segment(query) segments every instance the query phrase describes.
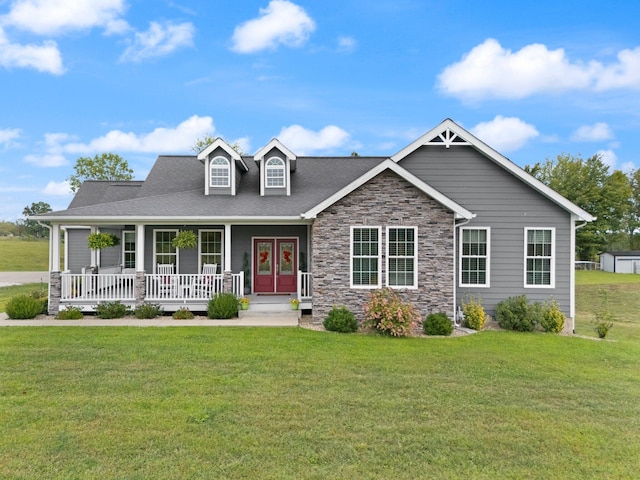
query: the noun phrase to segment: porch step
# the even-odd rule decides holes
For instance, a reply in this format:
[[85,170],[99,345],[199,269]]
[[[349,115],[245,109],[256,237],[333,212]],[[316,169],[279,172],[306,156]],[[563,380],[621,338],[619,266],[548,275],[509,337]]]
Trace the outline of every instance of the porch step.
[[279,309],[268,309],[254,308],[254,306],[250,306],[248,310],[238,310],[238,317],[242,319],[255,318],[268,318],[299,319],[302,315],[300,310],[283,309],[281,305]]

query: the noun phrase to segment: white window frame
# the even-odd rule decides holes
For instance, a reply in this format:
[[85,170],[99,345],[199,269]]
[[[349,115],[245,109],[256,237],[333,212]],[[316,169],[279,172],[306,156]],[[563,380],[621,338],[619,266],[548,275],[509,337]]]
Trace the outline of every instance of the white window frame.
[[[459,258],[458,260],[459,266],[458,270],[459,274],[459,287],[488,288],[490,287],[490,274],[491,252],[491,227],[475,226],[473,227],[461,227],[459,238]],[[485,283],[463,283],[463,258],[485,258],[486,262],[485,275]],[[482,230],[486,231],[486,255],[463,255],[464,237],[464,232],[469,230]]]
[[[202,247],[203,243],[202,238],[202,234],[205,233],[218,232],[221,236],[221,249],[220,254],[221,260],[218,264],[218,270],[223,272],[224,268],[224,261],[225,257],[224,250],[225,245],[224,242],[225,239],[224,230],[220,229],[201,229],[198,233],[198,272],[202,272],[202,264],[203,266],[202,258],[204,254],[202,251]],[[209,261],[205,263],[210,263]]]
[[[386,267],[385,284],[393,289],[417,289],[418,285],[418,228],[415,226],[386,226]],[[409,285],[392,285],[390,281],[390,262],[392,258],[395,259],[411,259],[413,264],[413,283]],[[390,234],[391,230],[413,230],[413,255],[390,255]]]
[[[210,160],[209,169],[209,184],[210,188],[226,188],[230,187],[231,183],[231,165],[229,159],[223,156],[217,156]],[[214,184],[213,180],[214,178],[213,173],[214,167],[222,172],[223,168],[226,172],[226,182],[225,184]],[[222,160],[226,163],[222,164],[213,163],[218,160]],[[215,178],[220,179],[225,178],[225,176],[221,175],[216,175]]]
[[[382,283],[382,226],[375,226],[359,225],[359,226],[350,226],[350,251],[349,262],[350,284],[350,288],[357,289],[376,289],[381,287]],[[353,284],[354,275],[353,262],[354,258],[376,258],[378,267],[377,276],[377,284],[373,285],[367,285]],[[378,254],[376,255],[362,256],[354,257],[354,234],[355,230],[362,230],[360,229],[377,230],[378,234]]]
[[[543,288],[547,289],[551,288],[555,288],[555,270],[556,256],[555,252],[556,246],[556,242],[555,227],[524,227],[524,280],[523,278],[524,288]],[[538,230],[551,231],[551,256],[546,256],[539,255],[529,256],[528,253],[528,232]],[[528,275],[527,264],[529,259],[550,259],[550,284],[547,285],[543,284],[532,284],[528,283]]]
[[[153,229],[153,271],[157,274],[157,255],[158,255],[156,247],[157,243],[156,234],[162,232],[162,233],[167,232],[178,234],[178,229]],[[180,249],[176,248],[175,256],[176,260],[175,265],[175,273],[179,273],[179,255]]]
[[[136,244],[136,232],[133,230],[123,230],[122,235],[122,268],[131,268],[136,269],[136,258],[137,254],[136,249],[137,245]],[[134,250],[126,250],[126,237],[129,233],[133,238]],[[133,267],[127,267],[125,261],[126,263],[126,253],[133,253]]]
[[[265,184],[264,182],[266,188],[284,188],[287,186],[286,177],[286,163],[281,157],[273,156],[265,161]],[[276,185],[270,185],[269,182],[275,179],[282,179],[282,184]],[[277,172],[278,170],[282,176],[269,177],[269,172]],[[280,163],[277,165],[270,165],[271,161],[276,161]]]

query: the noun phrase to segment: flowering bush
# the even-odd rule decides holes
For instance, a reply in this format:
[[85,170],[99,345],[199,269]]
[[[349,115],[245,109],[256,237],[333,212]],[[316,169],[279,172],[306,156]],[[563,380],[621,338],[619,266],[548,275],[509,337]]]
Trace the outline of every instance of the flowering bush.
[[462,302],[462,308],[464,316],[464,321],[463,326],[469,328],[476,330],[481,330],[485,324],[486,316],[484,309],[480,301],[472,297],[470,297],[466,302]]
[[363,325],[385,335],[398,336],[407,336],[411,335],[412,330],[416,328],[420,320],[420,315],[412,304],[403,302],[396,292],[388,288],[384,288],[372,292],[368,300],[364,305],[365,319]]

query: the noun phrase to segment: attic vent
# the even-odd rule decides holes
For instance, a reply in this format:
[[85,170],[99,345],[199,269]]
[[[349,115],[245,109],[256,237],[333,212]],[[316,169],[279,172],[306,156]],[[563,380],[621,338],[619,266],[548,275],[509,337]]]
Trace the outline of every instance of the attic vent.
[[461,145],[470,145],[470,143],[460,137],[454,132],[447,128],[442,132],[438,135],[430,140],[425,144],[430,145],[443,145],[448,149],[452,144]]

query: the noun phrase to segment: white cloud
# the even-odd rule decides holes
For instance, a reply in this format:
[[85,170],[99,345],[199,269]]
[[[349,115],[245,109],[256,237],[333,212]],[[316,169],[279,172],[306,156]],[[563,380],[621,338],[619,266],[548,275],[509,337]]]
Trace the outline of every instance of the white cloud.
[[65,72],[62,63],[61,53],[58,49],[56,42],[48,40],[39,45],[32,44],[22,45],[10,42],[6,37],[0,27],[0,66],[6,68],[32,68],[39,71],[59,75]]
[[351,52],[356,49],[357,44],[356,40],[352,37],[348,36],[339,36],[338,39],[338,51],[343,52]]
[[271,0],[268,6],[264,9],[260,9],[260,17],[250,20],[235,28],[232,40],[232,50],[239,53],[252,53],[267,49],[274,49],[280,44],[292,47],[298,47],[305,43],[315,28],[315,23],[307,14],[303,8],[287,0]]
[[634,163],[632,162],[625,162],[620,166],[620,170],[625,173],[628,174],[633,172],[636,168]]
[[65,180],[61,182],[50,181],[43,190],[42,193],[48,195],[60,196],[69,195],[72,193],[70,187],[69,182]]
[[617,162],[617,156],[614,151],[609,149],[610,150],[599,150],[596,155],[600,155],[602,162],[613,170]]
[[515,52],[504,48],[494,39],[488,39],[464,55],[460,61],[446,67],[438,76],[438,89],[445,94],[466,100],[478,100],[488,98],[520,99],[537,94],[546,93],[555,93],[573,90],[607,90],[615,88],[640,88],[640,46],[634,50],[622,50],[617,57],[618,61],[609,65],[593,60],[586,62],[569,60],[563,49],[549,50],[544,44],[530,44]]
[[578,128],[571,136],[571,140],[576,141],[597,141],[608,140],[614,138],[614,134],[608,125],[603,122],[599,122],[592,125],[585,125]]
[[516,117],[505,117],[498,115],[491,121],[479,123],[469,131],[496,150],[502,152],[507,152],[517,150],[523,147],[530,139],[538,137],[539,133],[535,127],[527,123]]
[[21,130],[16,128],[14,129],[0,129],[0,145],[3,144],[7,146],[11,145],[15,139],[19,138],[21,134]]
[[312,152],[327,150],[343,146],[348,141],[350,136],[345,130],[333,125],[327,126],[317,132],[306,129],[298,125],[293,125],[288,127],[284,127],[279,133],[278,138],[281,142],[297,154],[302,155],[310,154]]
[[193,45],[194,25],[188,22],[178,24],[166,23],[164,26],[156,22],[151,22],[149,29],[145,32],[136,32],[134,42],[123,53],[120,58],[121,61],[127,61],[138,62],[148,58],[158,57],[167,55],[173,52],[179,48]]
[[35,154],[26,155],[24,159],[27,163],[31,163],[40,167],[56,167],[63,166],[68,164],[68,162],[64,156],[60,154],[52,153]]
[[215,130],[212,117],[206,116],[202,117],[195,115],[180,123],[176,128],[157,128],[150,132],[140,134],[118,130],[112,130],[103,136],[92,140],[88,143],[68,143],[62,147],[65,152],[77,154],[86,154],[98,152],[120,152],[169,153],[173,152],[180,153],[187,152],[197,139],[205,135],[211,135]]
[[126,7],[126,0],[15,0],[12,5],[9,13],[0,17],[0,24],[10,25],[16,28],[41,35],[55,35],[70,31],[85,30],[97,27],[103,28],[106,33],[121,33],[129,28],[126,22],[120,18]]

